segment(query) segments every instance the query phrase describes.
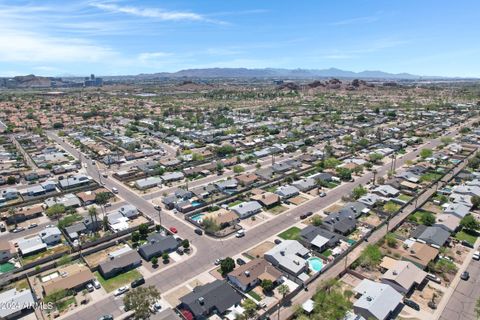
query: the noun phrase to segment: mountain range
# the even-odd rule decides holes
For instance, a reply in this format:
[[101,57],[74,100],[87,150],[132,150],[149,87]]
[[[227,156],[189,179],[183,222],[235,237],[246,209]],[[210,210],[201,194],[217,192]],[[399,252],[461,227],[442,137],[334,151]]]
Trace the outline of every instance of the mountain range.
[[443,77],[423,76],[415,75],[407,73],[400,73],[396,74],[379,71],[368,71],[356,72],[343,70],[335,68],[323,69],[286,69],[272,68],[258,69],[236,68],[206,68],[202,69],[187,69],[174,72],[167,72],[148,74],[140,74],[135,77],[143,79],[160,78],[240,78],[282,78],[295,79],[324,78],[350,78],[373,79],[404,79],[408,80],[425,79],[438,79]]

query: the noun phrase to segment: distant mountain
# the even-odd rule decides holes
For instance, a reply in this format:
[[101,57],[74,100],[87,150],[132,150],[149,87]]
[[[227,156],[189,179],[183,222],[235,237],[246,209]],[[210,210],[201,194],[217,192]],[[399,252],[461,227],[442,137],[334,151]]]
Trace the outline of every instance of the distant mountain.
[[427,77],[405,73],[393,74],[380,71],[368,71],[356,72],[343,70],[334,68],[324,69],[280,69],[272,68],[258,69],[236,68],[207,68],[205,69],[188,69],[170,73],[165,72],[161,73],[147,74],[141,74],[135,77],[145,79],[164,77],[167,78],[253,78],[307,78],[351,78],[374,79],[406,79],[410,80],[419,79],[431,79],[440,77]]

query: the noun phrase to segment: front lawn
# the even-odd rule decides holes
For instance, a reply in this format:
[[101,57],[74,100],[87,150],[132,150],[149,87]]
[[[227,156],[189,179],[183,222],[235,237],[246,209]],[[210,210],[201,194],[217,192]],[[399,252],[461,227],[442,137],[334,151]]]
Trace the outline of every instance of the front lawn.
[[252,289],[249,293],[248,291],[248,295],[249,295],[254,299],[257,301],[261,301],[262,299],[263,298],[259,295],[253,290]]
[[237,205],[243,202],[242,200],[236,200],[236,201],[229,203],[228,206],[229,208]]
[[457,239],[460,241],[465,241],[473,245],[475,244],[477,237],[477,236],[472,234],[467,231],[462,230],[457,233],[455,237]]
[[399,199],[406,202],[410,201],[413,197],[405,194],[401,194],[398,196],[398,200]]
[[271,213],[275,215],[277,215],[283,213],[284,211],[288,210],[288,207],[282,206],[284,205],[279,204],[267,210],[267,212]]
[[437,173],[425,173],[427,174],[423,174],[420,178],[420,181],[423,182],[430,182],[435,181],[440,178],[441,178],[442,175]]
[[132,281],[138,278],[142,277],[142,276],[138,270],[134,269],[129,271],[108,279],[104,279],[101,274],[97,271],[94,273],[96,277],[101,284],[105,289],[108,293],[120,287],[125,285],[129,285]]
[[286,230],[278,235],[281,238],[285,240],[296,240],[300,237],[299,236],[301,229],[297,227],[291,227],[291,228]]

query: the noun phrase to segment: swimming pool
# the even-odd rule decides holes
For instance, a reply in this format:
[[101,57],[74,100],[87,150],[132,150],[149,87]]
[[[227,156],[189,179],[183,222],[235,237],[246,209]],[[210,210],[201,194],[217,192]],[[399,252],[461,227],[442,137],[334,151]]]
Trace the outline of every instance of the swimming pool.
[[192,201],[191,203],[193,207],[196,207],[202,205],[203,203],[199,201]]
[[206,215],[202,213],[197,213],[199,214],[196,214],[190,217],[191,220],[199,223],[200,222],[202,221],[204,216]]
[[309,265],[309,267],[312,271],[316,272],[320,272],[322,270],[323,266],[323,262],[320,258],[316,257],[312,257],[307,260]]

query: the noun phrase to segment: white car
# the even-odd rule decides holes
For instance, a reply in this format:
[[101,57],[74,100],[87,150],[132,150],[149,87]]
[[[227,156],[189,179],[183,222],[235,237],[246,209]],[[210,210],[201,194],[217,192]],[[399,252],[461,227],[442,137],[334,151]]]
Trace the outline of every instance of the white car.
[[101,286],[98,280],[94,279],[93,281],[93,285],[96,289],[100,289],[101,287]]
[[89,282],[86,286],[87,291],[89,292],[93,292],[94,290],[94,288],[92,284],[90,283]]
[[480,261],[480,251],[475,251],[472,257],[473,259],[478,261],[479,259]]
[[149,309],[152,313],[156,313],[160,310],[161,310],[162,307],[160,303],[159,302],[158,300],[157,302],[156,302],[149,307]]
[[118,189],[116,187],[112,187],[112,191],[115,195],[116,194],[118,193]]
[[129,291],[129,287],[128,286],[124,286],[119,288],[114,292],[114,296],[119,296],[128,291]]
[[242,228],[242,230],[237,231],[235,236],[238,238],[240,238],[244,236],[245,236],[245,232]]

